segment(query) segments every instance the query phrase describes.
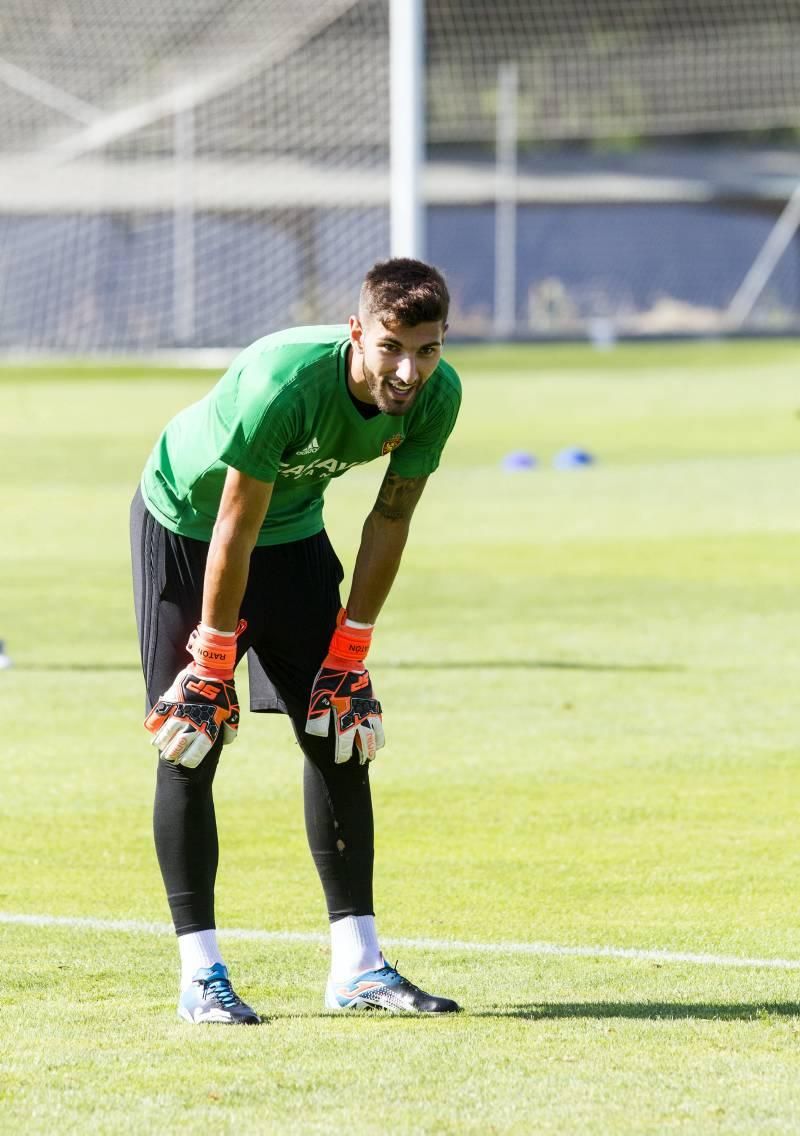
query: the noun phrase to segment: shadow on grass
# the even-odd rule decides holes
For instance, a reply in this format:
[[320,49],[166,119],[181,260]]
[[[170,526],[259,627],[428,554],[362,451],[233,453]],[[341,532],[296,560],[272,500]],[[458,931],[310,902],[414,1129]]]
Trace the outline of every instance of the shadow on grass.
[[406,1029],[419,1027],[436,1022],[493,1018],[510,1020],[549,1021],[576,1019],[659,1021],[680,1021],[687,1020],[763,1022],[800,1017],[800,1002],[724,1003],[702,1003],[690,1004],[672,1003],[632,1002],[628,1003],[560,1003],[527,1004],[483,1010],[471,1010],[467,1003],[460,1014],[393,1015],[377,1010],[364,1010],[341,1013],[325,1010],[301,1008],[295,1010],[283,1007],[264,1014],[261,1020],[265,1025],[271,1021],[300,1019],[333,1021],[337,1023],[363,1023],[367,1021],[388,1023],[390,1028],[397,1029],[401,1021]]
[[593,1003],[530,1003],[475,1012],[471,1017],[516,1018],[530,1020],[548,1020],[566,1018],[668,1020],[698,1019],[703,1020],[764,1020],[774,1017],[794,1017],[800,1015],[800,1003],[794,1002],[770,1003],[669,1003],[647,1002],[612,1003],[597,1002]]
[[[471,659],[446,661],[384,661],[375,665],[381,670],[438,671],[484,670],[558,670],[596,672],[666,673],[684,672],[687,668],[683,666],[667,664],[637,664],[544,660],[508,660],[498,659],[476,660]],[[78,663],[19,664],[16,669],[21,672],[79,672],[92,673],[115,672],[137,672],[141,670],[139,662]]]

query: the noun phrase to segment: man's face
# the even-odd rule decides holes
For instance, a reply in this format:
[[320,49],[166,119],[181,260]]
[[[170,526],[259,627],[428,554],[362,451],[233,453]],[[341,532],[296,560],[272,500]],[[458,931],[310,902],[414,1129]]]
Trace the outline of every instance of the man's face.
[[350,327],[353,355],[351,368],[353,393],[364,401],[376,405],[381,412],[391,415],[404,415],[410,410],[420,391],[439,363],[446,328],[438,321],[422,323],[411,327],[395,323],[384,323],[374,316],[357,317],[350,316]]

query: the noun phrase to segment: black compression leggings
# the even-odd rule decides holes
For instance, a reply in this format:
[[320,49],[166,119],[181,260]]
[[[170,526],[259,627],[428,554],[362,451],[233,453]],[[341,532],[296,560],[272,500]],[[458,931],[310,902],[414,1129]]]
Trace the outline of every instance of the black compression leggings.
[[[258,657],[251,666],[251,689],[260,663],[282,708],[288,712],[304,756],[304,809],[308,841],[323,887],[330,920],[372,913],[373,819],[368,767],[359,765],[356,757],[338,766],[334,761],[333,741],[303,733],[311,684],[329,643],[339,605],[341,567],[324,532],[298,542],[254,550],[241,614],[249,624],[239,643],[239,656],[251,647]],[[131,508],[131,534],[136,612],[149,709],[189,660],[184,646],[200,615],[207,544],[169,533],[147,512],[138,492]],[[154,822],[156,850],[177,934],[215,927],[214,890],[219,851],[212,786],[222,748],[219,740],[195,770],[158,761]],[[271,704],[266,695],[258,705]]]
[[[220,754],[219,741],[195,770],[159,761],[154,812],[154,833],[157,854],[176,931],[181,934],[215,927],[214,890],[219,854],[212,786]],[[316,761],[306,754],[304,773],[304,809],[308,842],[322,885],[331,921],[350,915],[372,914],[373,826],[368,766],[360,766],[356,757],[338,766],[327,755]]]

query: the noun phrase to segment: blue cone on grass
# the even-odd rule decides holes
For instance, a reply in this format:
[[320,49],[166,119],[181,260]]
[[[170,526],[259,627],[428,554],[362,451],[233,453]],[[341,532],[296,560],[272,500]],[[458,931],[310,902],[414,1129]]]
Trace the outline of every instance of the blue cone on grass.
[[508,454],[502,459],[502,468],[507,472],[519,472],[534,469],[538,463],[534,454],[524,451],[516,451]]
[[588,451],[577,447],[570,447],[560,450],[553,458],[553,468],[561,470],[570,469],[582,467],[594,464],[595,460],[594,456]]

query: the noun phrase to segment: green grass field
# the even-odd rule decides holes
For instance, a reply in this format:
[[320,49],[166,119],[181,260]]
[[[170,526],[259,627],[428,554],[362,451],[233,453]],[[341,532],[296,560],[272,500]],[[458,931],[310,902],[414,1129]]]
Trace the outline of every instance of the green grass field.
[[[159,926],[168,918],[149,833],[155,753],[147,746],[128,577],[127,508],[143,462],[164,420],[208,388],[215,375],[131,367],[0,368],[0,443],[4,473],[0,512],[0,634],[16,666],[0,674],[6,731],[1,799],[0,1129],[33,1133],[796,1133],[800,1128],[800,964],[767,966],[764,960],[800,960],[798,800],[800,345],[743,343],[623,346],[602,354],[583,347],[453,349],[466,389],[461,421],[419,508],[402,572],[380,622],[370,668],[385,711],[387,746],[374,766],[379,924],[390,956],[414,981],[460,1000],[466,1011],[453,1021],[333,1017],[320,1008],[327,966],[324,905],[303,837],[299,755],[286,721],[245,716],[238,743],[226,752],[215,786],[223,851],[217,897],[222,945],[240,991],[269,1019],[260,1029],[189,1028],[176,1020],[177,950]],[[378,462],[332,485],[327,526],[346,565],[383,472]],[[595,467],[562,472],[551,469],[554,452],[578,444],[598,455]],[[539,469],[505,474],[502,455],[521,448],[538,454]],[[301,939],[225,935],[233,929],[305,934]],[[658,951],[707,957],[684,962]],[[50,916],[39,927],[16,916]]]

